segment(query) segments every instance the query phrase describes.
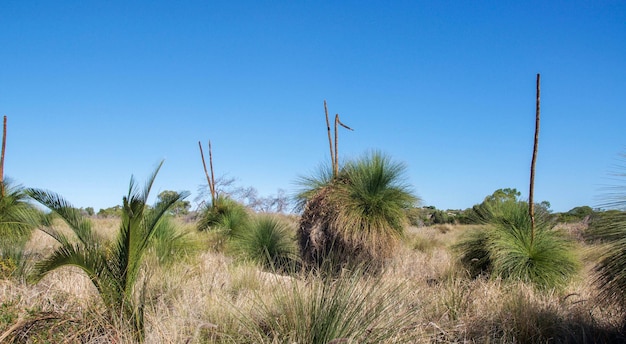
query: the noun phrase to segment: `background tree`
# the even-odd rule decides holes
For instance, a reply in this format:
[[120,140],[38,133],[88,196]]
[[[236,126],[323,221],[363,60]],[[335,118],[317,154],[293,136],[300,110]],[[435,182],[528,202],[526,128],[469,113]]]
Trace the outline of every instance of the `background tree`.
[[94,216],[95,214],[94,208],[92,207],[87,207],[84,209],[87,215],[90,216]]
[[485,197],[483,203],[488,203],[492,204],[497,203],[501,203],[509,201],[517,201],[521,194],[522,193],[515,188],[506,188],[502,189],[498,189],[490,195]]
[[103,209],[102,208],[98,211],[97,216],[102,217],[121,217],[123,212],[122,207],[121,205],[117,205],[115,206]]
[[[171,215],[177,216],[184,215],[188,214],[191,207],[190,201],[183,200],[181,199],[174,203],[169,211]],[[158,194],[157,198],[157,202],[162,202],[173,197],[176,197],[180,193],[173,191],[169,190],[165,190]]]
[[558,222],[565,222],[567,223],[572,222],[576,222],[584,220],[586,218],[591,218],[596,212],[589,206],[579,206],[573,208],[566,212],[558,214],[557,218]]

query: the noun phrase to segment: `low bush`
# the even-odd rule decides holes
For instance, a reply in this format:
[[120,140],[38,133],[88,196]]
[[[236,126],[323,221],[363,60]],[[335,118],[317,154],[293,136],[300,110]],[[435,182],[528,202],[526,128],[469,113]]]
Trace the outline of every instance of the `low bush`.
[[455,246],[460,262],[466,266],[471,275],[475,276],[481,273],[488,273],[495,277],[507,280],[528,282],[542,289],[560,288],[564,287],[572,276],[577,272],[579,265],[578,259],[574,253],[574,244],[559,232],[551,229],[548,223],[539,216],[536,220],[536,225],[533,230],[525,202],[509,202],[499,203],[496,208],[492,208],[489,213],[484,215],[488,222],[483,229],[476,232],[471,232]]

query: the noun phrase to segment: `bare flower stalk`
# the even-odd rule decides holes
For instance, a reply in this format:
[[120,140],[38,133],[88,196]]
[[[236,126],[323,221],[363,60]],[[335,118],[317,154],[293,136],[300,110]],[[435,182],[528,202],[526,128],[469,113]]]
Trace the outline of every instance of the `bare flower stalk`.
[[535,126],[534,145],[531,165],[530,178],[529,203],[529,213],[531,220],[531,243],[534,239],[535,229],[534,202],[534,182],[536,161],[538,149],[539,132],[540,124],[540,74],[537,74],[536,85],[536,117]]
[[329,143],[331,162],[333,174],[335,178],[338,174],[338,127],[339,125],[349,130],[353,131],[353,129],[349,127],[340,121],[338,113],[335,115],[334,132],[334,148],[331,134],[331,130],[328,112],[327,103],[324,99],[324,105],[326,120],[328,137]]
[[3,134],[1,151],[0,160],[0,195],[3,196],[5,195],[4,178],[4,166],[5,154],[6,144],[7,122],[7,117],[5,114],[3,121]]
[[209,175],[206,164],[202,146],[200,140],[198,143],[200,151],[205,174],[211,195],[212,205],[213,207],[215,204],[216,194],[215,187],[215,183],[213,167],[212,160],[212,152],[211,143],[209,139],[209,153],[210,165],[211,175]]
[[324,105],[326,120],[328,137],[330,150],[331,163],[333,167],[333,176],[335,173],[335,168],[334,170],[335,160],[333,150],[333,146],[331,136],[331,129],[328,114],[327,103],[325,99],[324,101]]
[[337,127],[338,129],[339,116],[337,113],[335,117],[334,134],[334,139],[335,139],[334,143],[334,147],[335,153],[334,152],[333,171],[333,175],[336,177],[338,174],[338,132]]
[[339,164],[338,159],[338,125],[340,125],[345,128],[349,130],[353,131],[353,129],[344,124],[340,121],[339,116],[340,115],[336,114],[335,119],[335,154],[334,159],[335,157],[334,164],[334,175],[335,177],[338,173],[338,168]]
[[212,156],[212,149],[211,142],[210,139],[208,143],[209,149],[209,162],[211,174],[211,179],[210,188],[212,200],[212,204],[214,205],[216,200],[216,195],[215,182],[213,165]]

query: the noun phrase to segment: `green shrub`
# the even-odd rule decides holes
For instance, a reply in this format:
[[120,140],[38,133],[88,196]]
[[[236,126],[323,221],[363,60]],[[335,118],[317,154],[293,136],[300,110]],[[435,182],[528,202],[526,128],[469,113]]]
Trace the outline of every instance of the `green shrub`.
[[541,289],[562,288],[577,271],[580,265],[574,252],[574,244],[559,232],[553,230],[549,227],[549,223],[540,217],[536,217],[536,228],[532,229],[531,222],[526,203],[509,201],[490,208],[488,213],[484,213],[484,218],[488,220],[488,225],[478,232],[472,231],[455,246],[460,261],[474,277],[482,272],[507,280],[529,282]]
[[252,221],[251,225],[245,232],[237,234],[233,237],[232,246],[236,253],[241,257],[245,259],[251,260],[265,268],[272,269],[282,270],[294,267],[294,264],[297,259],[297,250],[295,240],[293,239],[294,233],[287,225],[274,216],[268,215],[263,215]]
[[591,228],[589,235],[593,240],[602,243],[604,248],[603,252],[599,260],[594,269],[596,275],[594,282],[599,291],[599,299],[604,303],[616,305],[622,309],[626,319],[626,212],[612,212],[606,215]]
[[229,236],[235,235],[239,232],[243,232],[248,227],[250,219],[249,216],[248,211],[243,205],[228,197],[224,196],[220,196],[215,199],[215,204],[208,205],[204,209],[200,211],[200,220],[198,221],[197,228],[201,231],[211,230],[212,231],[223,231]]
[[168,264],[178,260],[185,255],[198,251],[200,247],[199,241],[192,237],[192,233],[187,230],[182,229],[176,225],[170,215],[163,217],[161,221],[157,224],[151,239],[151,249],[155,254],[159,263],[164,264]]

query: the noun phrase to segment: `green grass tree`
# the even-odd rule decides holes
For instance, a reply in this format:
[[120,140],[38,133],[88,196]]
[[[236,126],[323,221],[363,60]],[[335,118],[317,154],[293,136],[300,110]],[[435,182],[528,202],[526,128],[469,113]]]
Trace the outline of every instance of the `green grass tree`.
[[231,245],[234,252],[240,257],[244,259],[253,261],[265,269],[290,272],[296,268],[297,256],[297,248],[293,236],[295,231],[288,227],[289,225],[275,216],[267,214],[263,214],[256,217],[251,223],[249,227],[246,231],[234,236]]
[[500,278],[513,281],[523,281],[534,285],[543,290],[564,287],[574,274],[578,271],[579,265],[578,259],[574,251],[574,243],[561,233],[553,229],[553,223],[546,213],[537,213],[535,217],[535,231],[531,231],[532,225],[531,218],[528,212],[528,203],[517,200],[506,200],[502,202],[490,203],[481,209],[482,228],[467,232],[454,247],[460,261],[472,276],[486,274],[494,278]]
[[[534,186],[540,123],[540,75],[537,74],[537,88],[534,142],[530,173],[529,192],[529,202],[523,202],[516,200],[520,193],[513,189],[498,190],[483,202],[483,207],[475,208],[476,217],[485,223],[484,233],[472,232],[456,246],[461,262],[467,266],[470,273],[475,274],[485,271],[492,275],[508,280],[528,282],[542,289],[562,288],[577,271],[579,267],[578,259],[574,253],[573,243],[553,228],[548,218],[549,211],[535,211],[534,194]],[[549,202],[542,205],[549,207]]]
[[317,177],[308,177],[301,180],[302,190],[297,197],[300,205],[304,207],[298,231],[299,243],[303,259],[306,263],[318,265],[329,259],[337,259],[336,264],[350,264],[358,262],[369,262],[372,267],[381,266],[390,255],[393,247],[403,235],[407,221],[406,210],[416,205],[418,199],[405,182],[404,176],[406,168],[403,164],[394,162],[387,156],[379,152],[373,152],[355,160],[347,162],[334,177],[330,169],[323,169]]
[[57,214],[65,221],[75,236],[74,241],[54,227],[45,227],[41,229],[61,244],[51,255],[36,264],[33,276],[36,282],[52,271],[65,266],[76,266],[86,273],[98,291],[111,318],[123,326],[128,326],[137,341],[142,342],[144,338],[144,287],[137,287],[141,274],[142,260],[149,247],[150,241],[163,216],[168,213],[173,205],[184,198],[185,194],[173,194],[157,203],[153,209],[149,209],[147,202],[150,191],[157,174],[163,163],[161,162],[148,180],[144,188],[139,191],[133,177],[131,180],[128,195],[123,198],[121,223],[116,241],[109,243],[100,238],[92,228],[91,222],[59,195],[45,190],[31,189],[27,191],[31,197]]
[[249,225],[250,219],[250,215],[248,210],[245,206],[229,197],[220,194],[216,196],[214,203],[206,205],[200,211],[200,216],[197,226],[198,230],[203,231],[209,230],[223,232],[228,238],[244,231]]
[[589,236],[605,244],[605,249],[599,261],[594,268],[596,275],[594,282],[599,291],[599,300],[606,304],[611,304],[620,308],[624,316],[624,326],[626,326],[626,183],[623,183],[626,179],[626,154],[622,154],[622,164],[614,175],[617,184],[609,189],[604,197],[607,199],[605,206],[615,210],[606,212],[594,225]]

